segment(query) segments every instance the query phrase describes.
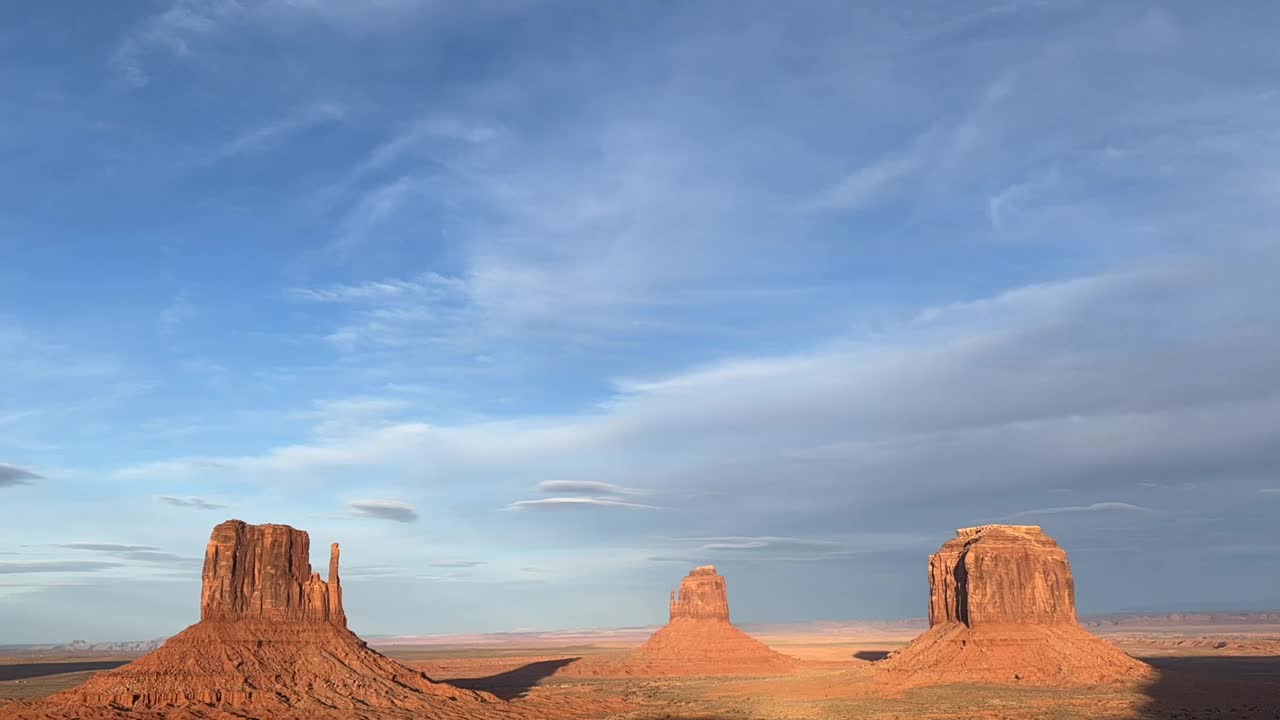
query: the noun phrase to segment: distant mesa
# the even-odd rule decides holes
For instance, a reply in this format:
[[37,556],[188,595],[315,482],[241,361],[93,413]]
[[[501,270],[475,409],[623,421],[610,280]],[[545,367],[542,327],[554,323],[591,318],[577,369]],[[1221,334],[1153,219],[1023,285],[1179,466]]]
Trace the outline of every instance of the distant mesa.
[[716,568],[708,565],[696,568],[683,579],[679,589],[670,594],[669,623],[656,632],[639,648],[619,658],[583,661],[565,668],[564,674],[600,676],[672,676],[773,674],[793,670],[798,663],[796,659],[776,652],[731,624],[725,579],[717,573]]
[[1152,669],[1081,628],[1076,619],[1074,583],[1065,551],[1037,526],[989,525],[961,529],[929,559],[930,603],[930,629],[876,665],[886,680],[911,685],[962,683],[1101,684],[1147,678]]
[[38,702],[5,708],[5,718],[80,718],[169,717],[179,709],[182,718],[264,717],[279,718],[375,717],[384,718],[488,718],[499,714],[485,710],[500,702],[494,696],[437,682],[370,649],[347,626],[340,581],[338,544],[331,545],[327,582],[311,571],[308,533],[283,525],[251,525],[232,519],[215,527],[206,551],[202,580],[200,621],[173,637],[154,651],[123,667],[97,674],[82,685]]

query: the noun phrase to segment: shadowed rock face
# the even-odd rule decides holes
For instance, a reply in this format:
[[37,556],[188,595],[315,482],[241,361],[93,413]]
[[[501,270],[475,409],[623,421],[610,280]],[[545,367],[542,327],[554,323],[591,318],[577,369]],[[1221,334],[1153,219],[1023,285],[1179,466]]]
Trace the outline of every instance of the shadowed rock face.
[[1065,551],[1037,526],[988,525],[957,530],[956,536],[930,557],[930,625],[935,626],[950,622],[959,622],[971,627],[987,623],[1076,623],[1074,583]]
[[238,520],[230,520],[216,526],[207,545],[202,579],[201,620],[223,620],[256,618],[269,620],[330,622],[342,626],[346,624],[338,572],[339,549],[336,543],[331,546],[328,583],[310,569],[309,537],[306,532],[282,525],[250,525]]
[[683,579],[678,592],[672,591],[670,601],[670,620],[681,618],[715,619],[729,622],[729,612],[725,579],[717,574],[716,567],[707,565],[696,568]]

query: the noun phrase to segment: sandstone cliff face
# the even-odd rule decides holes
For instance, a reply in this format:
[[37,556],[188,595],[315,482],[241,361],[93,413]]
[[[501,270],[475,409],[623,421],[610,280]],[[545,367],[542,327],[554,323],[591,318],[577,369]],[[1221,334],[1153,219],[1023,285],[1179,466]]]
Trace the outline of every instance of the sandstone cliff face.
[[709,565],[695,568],[684,578],[678,591],[671,591],[669,620],[681,618],[696,618],[729,621],[729,611],[727,597],[727,590],[724,578],[718,574],[715,567]]
[[1076,621],[1073,579],[1065,551],[1037,526],[988,525],[958,530],[929,560],[930,600],[930,629],[877,665],[883,678],[889,683],[913,685],[965,682],[970,683],[1095,684],[1122,682],[1148,677],[1150,668],[1081,628]]
[[1037,526],[988,525],[957,530],[956,537],[946,543],[929,560],[930,589],[930,625],[934,626],[949,622],[959,622],[972,627],[986,623],[1076,623],[1075,590],[1066,552]]
[[225,620],[251,618],[286,621],[306,621],[329,622],[345,626],[346,618],[342,607],[340,581],[338,575],[339,548],[335,542],[331,547],[328,583],[311,571],[308,533],[283,525],[251,525],[238,520],[230,520],[216,526],[207,545],[202,579],[201,620]]

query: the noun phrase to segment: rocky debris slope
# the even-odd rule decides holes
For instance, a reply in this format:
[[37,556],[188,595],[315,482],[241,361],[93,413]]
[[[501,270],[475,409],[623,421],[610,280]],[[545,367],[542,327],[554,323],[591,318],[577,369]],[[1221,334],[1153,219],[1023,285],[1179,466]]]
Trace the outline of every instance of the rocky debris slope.
[[652,635],[640,648],[619,658],[583,661],[565,668],[563,674],[599,676],[668,676],[772,674],[791,671],[798,663],[795,659],[775,651],[730,623],[726,583],[713,566],[700,566],[684,578],[678,591],[670,593],[669,623]]
[[1095,684],[1147,678],[1151,668],[1082,629],[1076,621],[1074,583],[1065,551],[1037,526],[988,525],[962,529],[929,559],[930,601],[930,629],[877,665],[886,681],[911,685],[962,682],[972,683]]
[[4,718],[215,718],[228,717],[251,718],[482,718],[502,716],[496,697],[437,682],[374,651],[347,628],[338,573],[339,547],[333,544],[327,582],[310,570],[308,533],[283,525],[251,525],[233,519],[215,527],[206,552],[201,600],[201,620],[164,643],[159,649],[125,666],[96,675],[82,685],[38,703],[6,708]]

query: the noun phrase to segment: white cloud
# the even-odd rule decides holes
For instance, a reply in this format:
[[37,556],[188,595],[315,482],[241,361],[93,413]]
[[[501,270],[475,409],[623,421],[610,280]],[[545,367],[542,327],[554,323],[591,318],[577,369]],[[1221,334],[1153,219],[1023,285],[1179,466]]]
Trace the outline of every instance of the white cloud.
[[1099,502],[1088,505],[1080,506],[1065,506],[1028,510],[1015,513],[1009,517],[1014,518],[1045,515],[1079,513],[1110,512],[1121,512],[1151,514],[1158,512],[1145,507],[1123,502]]
[[382,303],[404,300],[412,301],[453,296],[465,291],[465,280],[432,272],[425,272],[408,279],[388,279],[355,284],[340,284],[311,288],[292,288],[289,292],[294,299],[322,303],[345,303],[349,304]]
[[354,176],[358,178],[414,158],[440,141],[449,141],[476,144],[489,142],[498,137],[499,131],[492,125],[450,117],[429,117],[420,120],[404,131],[376,146],[356,169]]
[[506,509],[513,510],[545,509],[558,508],[589,508],[593,507],[626,509],[633,510],[656,510],[661,508],[656,506],[609,498],[591,497],[554,497],[550,498],[531,500],[522,500],[511,503]]
[[879,158],[850,172],[834,184],[820,192],[812,202],[812,209],[845,211],[862,209],[875,204],[898,191],[902,185],[925,166],[931,151],[932,134],[925,134],[907,148]]
[[[746,357],[645,380],[620,381],[613,397],[576,413],[438,424],[387,420],[250,455],[220,458],[187,458],[121,468],[115,476],[129,479],[192,476],[235,478],[336,476],[344,469],[436,467],[460,476],[490,467],[558,475],[571,457],[577,472],[607,471],[622,456],[657,497],[671,489],[712,494],[743,512],[783,508],[818,510],[879,502],[889,497],[933,494],[947,488],[1069,487],[1122,473],[1131,484],[1152,477],[1166,483],[1188,482],[1194,467],[1257,469],[1271,461],[1280,425],[1280,404],[1262,391],[1280,381],[1268,367],[1246,361],[1268,351],[1276,340],[1218,323],[1195,330],[1196,342],[1150,332],[1126,334],[1127,341],[1094,342],[1092,335],[1116,320],[1115,307],[1138,311],[1158,297],[1171,321],[1205,315],[1252,327],[1261,320],[1249,308],[1268,261],[1255,257],[1223,287],[1213,264],[1184,263],[1035,285],[922,311],[874,345],[843,342],[778,357]],[[630,495],[602,485],[572,489],[551,484],[558,497],[519,500],[510,507],[635,505]],[[498,482],[495,493],[518,492]],[[609,486],[631,486],[624,475]],[[1222,370],[1207,376],[1202,367]]]
[[112,66],[126,84],[133,87],[143,87],[152,80],[145,66],[149,56],[160,51],[178,57],[189,56],[193,51],[191,45],[198,38],[209,35],[242,14],[247,6],[239,0],[173,0],[161,12],[149,17],[121,41],[112,57]]
[[586,496],[609,496],[642,495],[644,491],[599,481],[563,480],[553,480],[539,483],[535,489],[545,493],[567,493]]
[[244,155],[263,151],[297,133],[316,127],[340,121],[346,116],[346,108],[339,103],[323,102],[308,106],[290,117],[270,122],[243,132],[219,146],[206,160],[210,163],[222,161]]

